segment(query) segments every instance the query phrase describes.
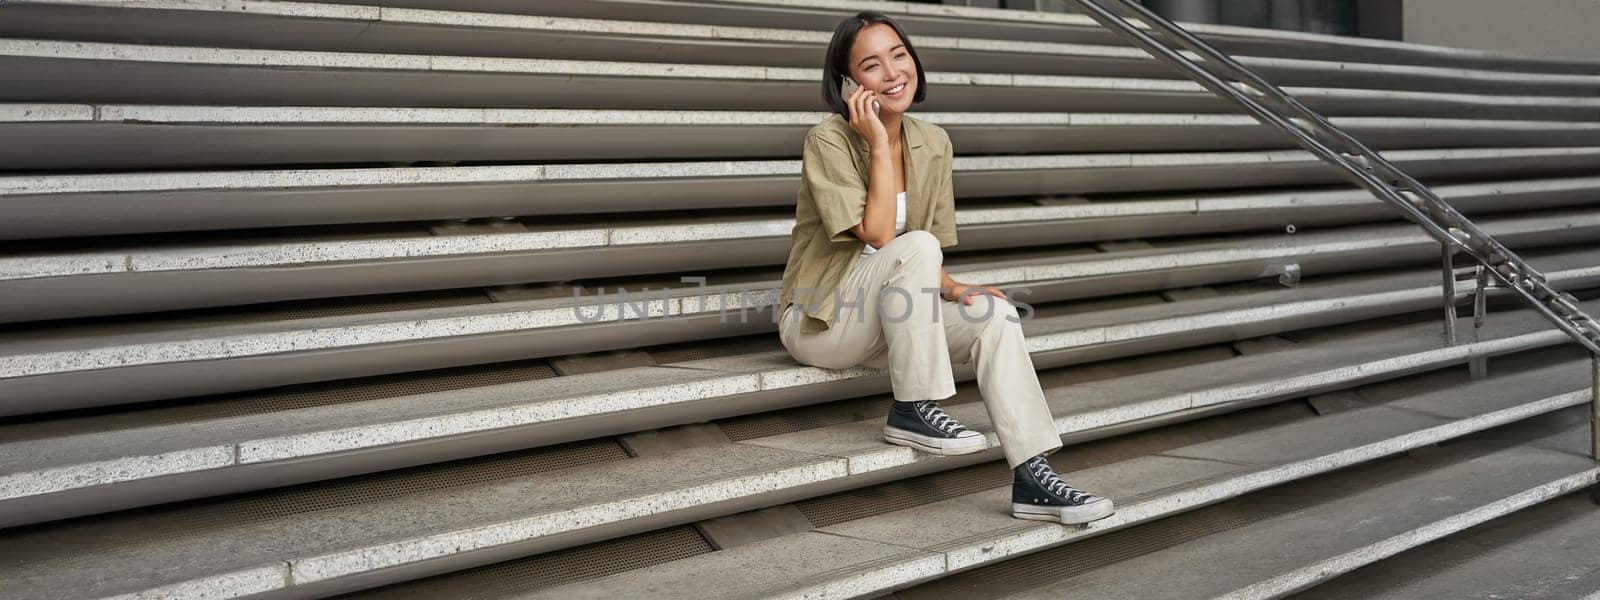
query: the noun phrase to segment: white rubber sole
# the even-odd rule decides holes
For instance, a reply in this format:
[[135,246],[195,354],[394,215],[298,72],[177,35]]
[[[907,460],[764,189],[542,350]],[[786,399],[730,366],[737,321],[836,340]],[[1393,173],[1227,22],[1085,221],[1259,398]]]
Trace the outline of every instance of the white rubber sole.
[[1058,522],[1064,524],[1084,524],[1111,516],[1116,511],[1113,502],[1107,498],[1080,506],[1050,506],[1013,503],[1013,516],[1020,519]]
[[884,438],[888,443],[906,446],[931,454],[947,456],[970,454],[984,451],[989,447],[985,436],[980,435],[967,438],[950,439],[927,436],[896,428],[884,426]]

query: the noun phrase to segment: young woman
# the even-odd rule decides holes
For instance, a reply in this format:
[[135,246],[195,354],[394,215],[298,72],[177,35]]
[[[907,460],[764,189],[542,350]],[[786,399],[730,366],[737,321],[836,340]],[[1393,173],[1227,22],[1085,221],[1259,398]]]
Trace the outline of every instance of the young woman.
[[1044,457],[1062,447],[1025,344],[1018,311],[1000,289],[954,281],[942,267],[943,248],[957,244],[951,171],[953,151],[945,130],[907,115],[912,105],[926,99],[923,65],[901,28],[882,13],[862,12],[839,23],[826,53],[822,97],[833,113],[809,130],[804,141],[802,179],[780,299],[779,336],[792,357],[803,364],[836,369],[861,365],[889,370],[895,401],[883,432],[887,442],[939,455],[970,454],[988,449],[984,435],[966,428],[941,409],[937,401],[955,394],[951,362],[974,363],[979,389],[1014,477],[1012,511],[1017,518],[1085,524],[1113,513],[1112,501],[1074,489],[1059,478]]

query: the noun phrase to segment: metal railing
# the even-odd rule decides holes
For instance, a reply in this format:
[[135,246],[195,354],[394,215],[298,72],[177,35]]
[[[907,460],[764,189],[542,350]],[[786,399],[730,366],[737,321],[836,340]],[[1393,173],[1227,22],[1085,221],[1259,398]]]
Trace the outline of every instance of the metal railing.
[[[1474,333],[1483,326],[1487,309],[1486,296],[1491,287],[1507,288],[1592,354],[1591,453],[1600,462],[1600,323],[1582,311],[1575,296],[1552,288],[1545,276],[1475,225],[1425,186],[1289,95],[1197,37],[1133,0],[1107,0],[1145,25],[1146,31],[1101,4],[1100,0],[1074,0],[1090,18],[1180,71],[1219,97],[1241,106],[1263,124],[1273,126],[1291,136],[1301,147],[1338,168],[1345,177],[1397,209],[1441,244],[1446,341],[1457,344],[1457,277],[1474,278]],[[1454,257],[1463,252],[1476,261],[1476,266],[1457,270]],[[1482,364],[1476,361],[1472,365],[1475,376],[1482,376]],[[1172,48],[1155,35],[1167,39],[1184,51]]]

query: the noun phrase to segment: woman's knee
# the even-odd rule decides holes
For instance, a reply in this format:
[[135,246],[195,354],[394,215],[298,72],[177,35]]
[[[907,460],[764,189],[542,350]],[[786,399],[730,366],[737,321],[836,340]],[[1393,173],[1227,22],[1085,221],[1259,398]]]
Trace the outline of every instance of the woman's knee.
[[785,339],[783,345],[790,355],[798,362],[808,366],[831,369],[842,369],[855,366],[859,360],[848,352],[842,352],[837,348],[821,339],[822,334],[805,334],[801,333]]
[[844,369],[856,366],[860,363],[859,359],[840,352],[795,354],[791,351],[791,356],[795,358],[797,362],[809,366],[828,369]]
[[904,247],[903,252],[907,255],[922,255],[937,258],[942,258],[942,249],[938,239],[930,232],[923,230],[910,230],[896,237],[890,244]]

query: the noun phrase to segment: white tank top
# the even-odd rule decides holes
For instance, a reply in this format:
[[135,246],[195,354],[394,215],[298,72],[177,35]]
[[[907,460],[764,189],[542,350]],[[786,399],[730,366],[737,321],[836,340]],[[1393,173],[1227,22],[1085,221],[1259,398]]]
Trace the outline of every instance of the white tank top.
[[[906,192],[903,191],[898,193],[896,199],[897,203],[896,214],[895,235],[897,236],[906,231]],[[863,247],[862,256],[870,255],[879,251],[868,244]]]

